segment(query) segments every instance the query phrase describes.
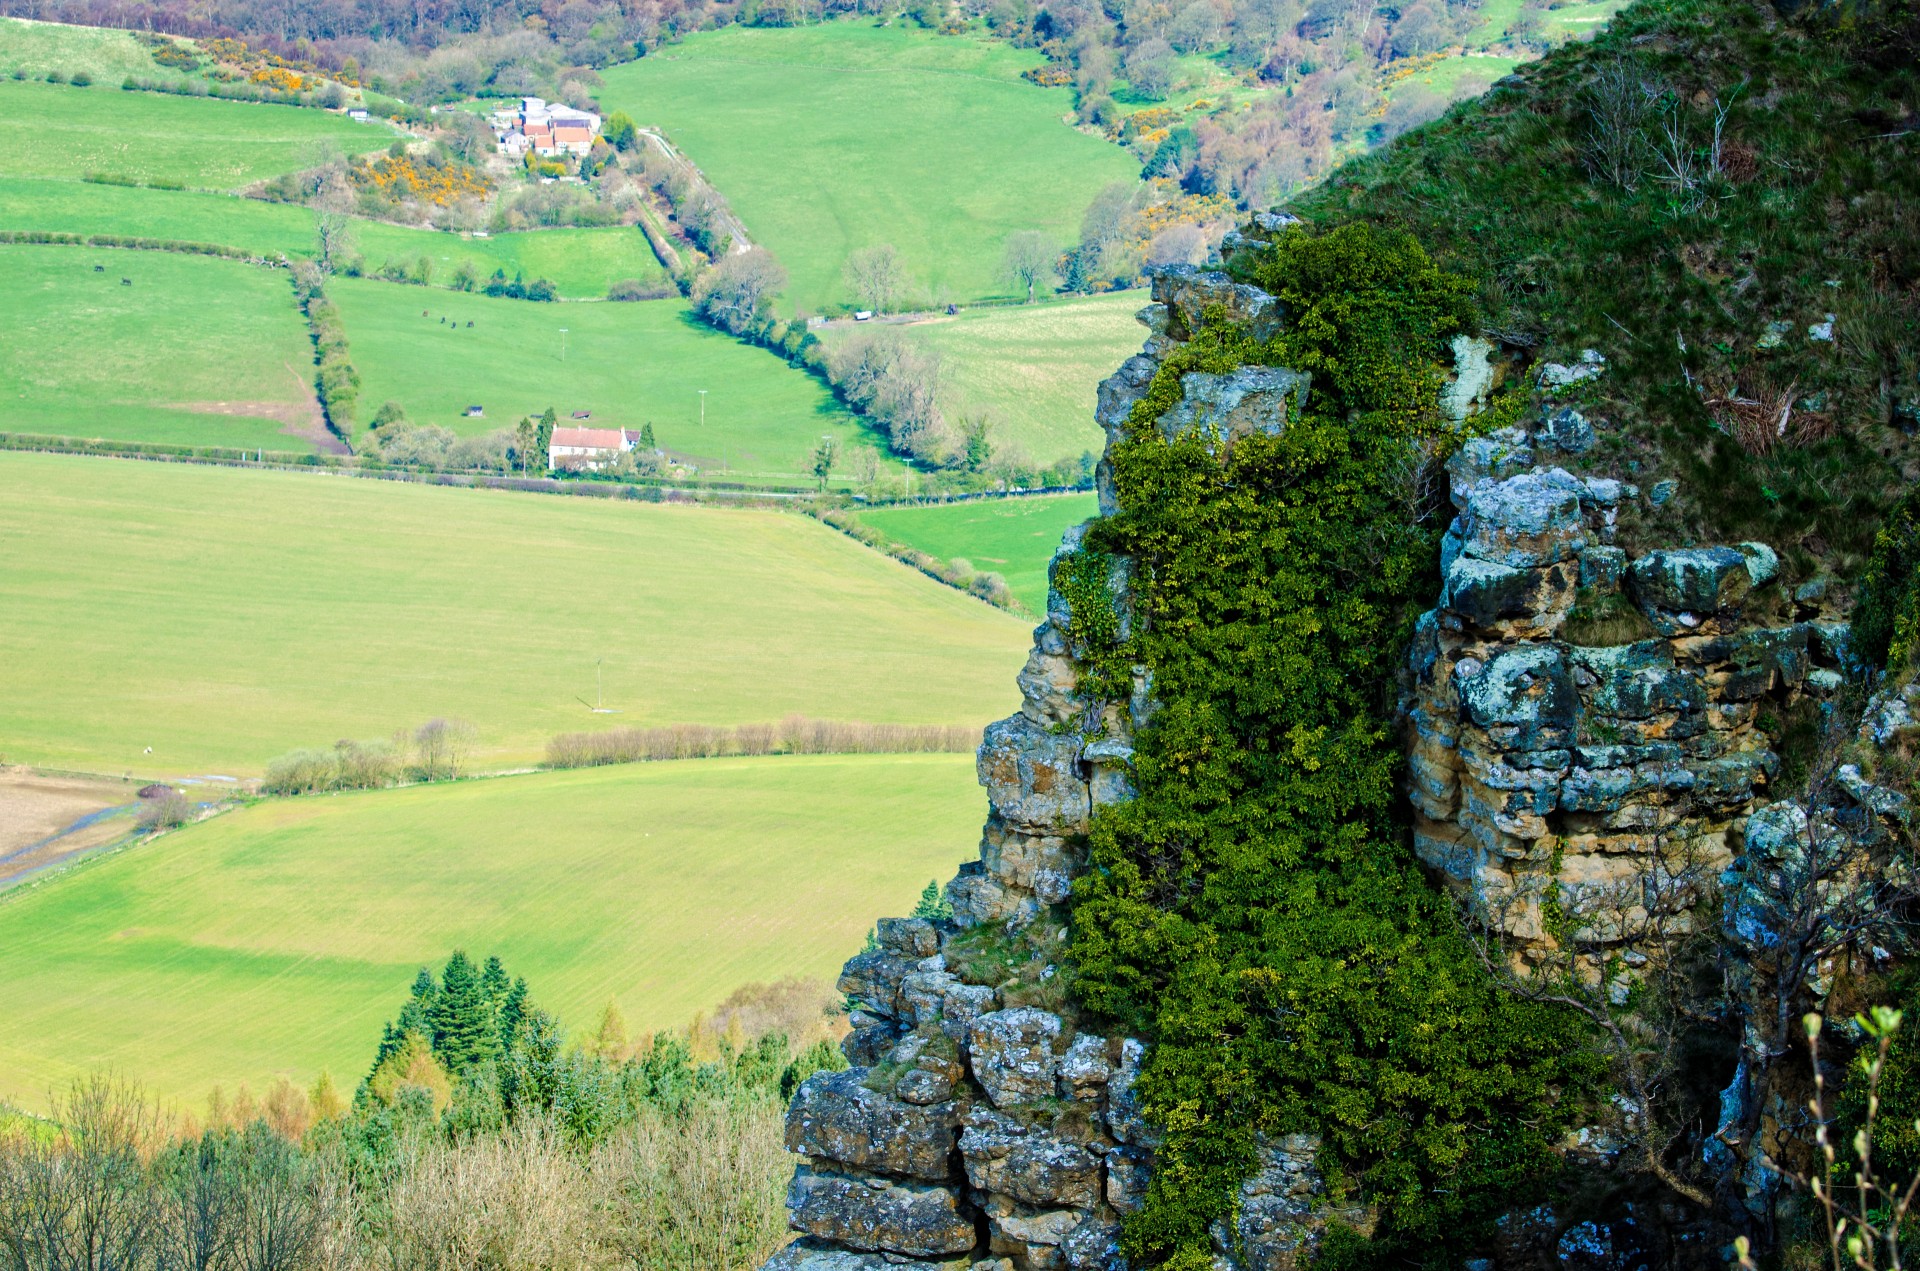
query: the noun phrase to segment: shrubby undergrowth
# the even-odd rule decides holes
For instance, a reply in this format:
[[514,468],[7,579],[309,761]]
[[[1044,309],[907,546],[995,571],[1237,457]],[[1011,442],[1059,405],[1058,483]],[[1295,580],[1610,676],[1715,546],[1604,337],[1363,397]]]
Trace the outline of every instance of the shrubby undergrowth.
[[[781,1105],[800,1079],[820,1068],[845,1066],[829,1039],[823,994],[770,985],[730,1002],[728,1025],[710,1021],[633,1046],[611,1007],[594,1036],[574,1046],[495,958],[476,963],[457,951],[438,975],[423,969],[348,1106],[324,1075],[309,1094],[280,1081],[262,1102],[214,1095],[205,1127],[172,1121],[138,1091],[98,1077],[77,1083],[46,1121],[0,1118],[0,1260],[20,1271],[109,1266],[134,1271],[195,1267],[255,1271],[357,1271],[379,1267],[565,1269],[627,1266],[652,1271],[747,1271],[785,1239],[781,1195],[791,1166],[781,1144]],[[780,1027],[747,1037],[743,1021]]]
[[[1483,965],[1450,904],[1421,874],[1395,809],[1400,750],[1390,726],[1397,675],[1417,609],[1437,592],[1437,529],[1418,476],[1449,441],[1435,406],[1447,340],[1475,316],[1468,284],[1437,269],[1411,237],[1358,226],[1317,236],[1292,232],[1236,270],[1279,298],[1289,329],[1264,344],[1213,317],[1165,362],[1111,457],[1120,512],[1089,529],[1085,570],[1067,569],[1076,641],[1091,660],[1090,688],[1124,701],[1138,665],[1150,669],[1157,711],[1136,739],[1137,800],[1099,810],[1091,830],[1092,871],[1076,884],[1071,951],[1078,996],[1089,1009],[1153,1042],[1138,1090],[1164,1135],[1146,1207],[1128,1221],[1125,1240],[1135,1258],[1187,1269],[1211,1265],[1207,1225],[1229,1211],[1262,1135],[1309,1131],[1325,1138],[1335,1189],[1359,1189],[1382,1210],[1379,1247],[1433,1260],[1543,1180],[1550,1144],[1592,1067],[1581,1026],[1566,1013],[1506,996]],[[1251,435],[1222,447],[1193,434],[1168,442],[1155,426],[1189,372],[1228,373],[1249,363],[1312,371],[1312,402],[1277,436]],[[1132,561],[1135,619],[1125,640],[1104,585],[1106,556]]]

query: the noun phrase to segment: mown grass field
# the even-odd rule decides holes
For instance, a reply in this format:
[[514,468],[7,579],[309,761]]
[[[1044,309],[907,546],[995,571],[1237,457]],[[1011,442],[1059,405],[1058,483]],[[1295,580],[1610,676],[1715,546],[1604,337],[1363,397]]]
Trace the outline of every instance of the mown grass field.
[[190,78],[156,63],[150,53],[129,31],[0,17],[0,76],[11,76],[16,70],[37,78],[56,71],[68,77],[79,71],[91,75],[97,84],[115,88],[128,76],[158,81]]
[[[1149,298],[1143,290],[1024,306],[974,309],[897,329],[937,350],[941,356],[943,405],[949,414],[973,416],[983,412],[991,419],[995,445],[1014,448],[1039,464],[1100,451],[1104,439],[1093,417],[1097,385],[1142,346],[1146,334],[1133,317]],[[835,326],[824,330],[828,341],[846,339],[854,328]]]
[[537,1001],[583,1032],[613,998],[636,1031],[681,1026],[746,982],[833,975],[879,916],[907,912],[929,878],[948,879],[985,813],[968,755],[699,760],[574,771],[355,795],[267,802],[117,854],[0,899],[0,1100],[41,1108],[51,1085],[102,1068],[136,1077],[158,1093],[199,1104],[214,1083],[263,1085],[275,1073],[309,1083],[324,1067],[350,1092],[420,964],[439,965],[454,947],[499,955],[529,982]]
[[355,124],[344,116],[310,108],[127,91],[103,83],[84,88],[0,78],[0,116],[10,121],[9,143],[0,149],[0,175],[74,178],[94,171],[143,182],[166,180],[206,189],[230,189],[314,163],[326,152],[357,153],[384,147],[395,135],[383,124]]
[[[822,435],[834,435],[844,446],[880,444],[820,383],[772,356],[694,322],[680,300],[564,305],[506,300],[364,280],[336,279],[328,288],[344,315],[354,361],[363,378],[361,418],[370,420],[382,401],[398,400],[414,421],[444,425],[467,434],[513,424],[523,415],[555,408],[563,422],[581,409],[591,413],[591,426],[640,428],[651,421],[658,445],[697,464],[705,474],[811,482],[810,458]],[[463,417],[465,407],[478,404],[487,412],[477,420]],[[701,423],[700,389],[706,389],[705,424]]]
[[322,427],[311,387],[312,349],[285,272],[225,260],[151,252],[0,244],[0,316],[8,334],[0,343],[0,431],[137,441],[305,450],[310,443],[291,434]]
[[1020,230],[1038,229],[1067,245],[1093,195],[1107,182],[1135,179],[1138,166],[1120,149],[1061,122],[1071,104],[1065,91],[1039,88],[1017,78],[1038,56],[1003,44],[857,20],[786,29],[732,28],[694,35],[671,48],[604,72],[603,104],[663,129],[731,201],[750,234],[780,257],[792,274],[786,301],[814,312],[845,299],[840,273],[850,252],[883,242],[893,244],[929,299],[965,301],[1012,291],[996,277],[1007,237]]
[[[128,236],[215,243],[261,254],[312,255],[316,249],[315,215],[309,208],[206,192],[159,190],[44,178],[0,177],[0,229]],[[612,282],[629,278],[665,285],[666,276],[639,229],[623,227],[512,232],[481,238],[369,221],[354,221],[349,242],[371,272],[389,261],[409,265],[424,254],[432,260],[435,281],[446,285],[462,261],[470,262],[482,281],[496,269],[553,280],[564,297],[602,298]]]
[[1044,614],[1047,594],[1047,566],[1066,529],[1097,515],[1097,499],[1092,493],[982,500],[920,507],[879,508],[861,512],[858,519],[903,543],[944,559],[965,558],[978,569],[1000,573],[1021,602],[1035,615]]
[[[0,664],[0,737],[8,761],[103,773],[250,775],[287,749],[381,736],[436,716],[464,717],[478,728],[481,761],[491,764],[538,759],[549,735],[604,724],[751,722],[797,712],[830,718],[973,725],[1005,713],[1027,642],[1025,625],[799,516],[463,490],[337,477],[0,452],[0,601],[8,649]],[[621,715],[590,715],[600,663],[606,703]]]
[[484,238],[463,238],[459,234],[409,228],[370,221],[354,221],[350,234],[353,247],[363,258],[366,270],[373,271],[386,262],[408,263],[425,254],[434,262],[434,280],[445,286],[462,261],[471,263],[482,282],[498,268],[509,278],[520,272],[528,281],[543,277],[553,282],[564,297],[602,299],[613,282],[632,278],[653,286],[669,286],[669,278],[639,227],[573,228],[505,233]]

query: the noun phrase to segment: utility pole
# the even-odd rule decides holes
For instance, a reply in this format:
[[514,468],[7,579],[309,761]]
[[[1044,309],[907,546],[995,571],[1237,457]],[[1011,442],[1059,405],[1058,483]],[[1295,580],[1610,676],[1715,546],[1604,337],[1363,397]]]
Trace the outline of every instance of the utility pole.
[[705,398],[707,394],[707,390],[698,390],[700,411],[699,420],[700,427],[704,427],[704,414]]

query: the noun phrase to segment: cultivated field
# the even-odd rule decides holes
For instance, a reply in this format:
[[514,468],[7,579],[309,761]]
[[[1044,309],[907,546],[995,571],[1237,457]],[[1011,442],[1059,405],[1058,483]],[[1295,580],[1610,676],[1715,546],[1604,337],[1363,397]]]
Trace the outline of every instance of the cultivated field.
[[[746,723],[800,711],[821,718],[976,725],[1006,712],[1027,641],[1025,625],[799,516],[450,489],[348,478],[0,452],[0,613],[5,614],[7,654],[0,662],[0,730],[10,761],[108,773],[249,775],[286,749],[385,735],[439,715],[472,721],[486,763],[535,760],[550,735],[594,724]],[[589,715],[599,665],[611,717]]]
[[8,334],[0,343],[0,431],[136,441],[299,450],[323,428],[311,386],[313,350],[285,272],[219,259],[151,252],[0,244],[0,311]]
[[1065,245],[1077,234],[1082,212],[1103,184],[1135,178],[1137,166],[1125,151],[1063,124],[1069,96],[1020,81],[1019,72],[1040,60],[1031,53],[981,39],[939,36],[898,23],[881,29],[861,19],[785,29],[735,27],[691,36],[685,42],[605,72],[604,104],[662,128],[730,200],[752,236],[778,254],[793,275],[786,300],[811,312],[845,300],[840,273],[850,252],[884,242],[899,249],[911,274],[932,300],[968,300],[1012,291],[995,277],[1007,237],[1020,230],[1041,229]]
[[[341,278],[328,287],[344,315],[354,361],[362,376],[363,420],[389,399],[402,403],[411,418],[474,433],[514,424],[520,416],[554,407],[565,422],[574,411],[589,411],[592,427],[634,427],[652,422],[658,444],[700,466],[704,473],[811,482],[810,457],[823,434],[836,436],[844,446],[880,444],[820,383],[772,356],[694,322],[680,300],[566,305],[539,304]],[[480,420],[463,417],[465,407],[478,404],[487,412]],[[707,390],[703,426],[700,389]]]
[[125,834],[133,828],[132,810],[138,787],[135,783],[107,778],[42,774],[24,768],[8,767],[0,759],[0,890]]
[[[1100,451],[1104,439],[1093,417],[1097,384],[1141,348],[1146,334],[1133,317],[1148,300],[1146,291],[1131,291],[1027,306],[974,309],[897,328],[940,352],[942,405],[951,416],[987,414],[992,422],[992,438],[997,447],[1013,447],[1038,464]],[[828,342],[843,340],[859,328],[838,324],[823,331]]]
[[264,804],[108,857],[0,899],[0,1098],[39,1108],[50,1085],[99,1068],[135,1075],[163,1095],[200,1102],[214,1082],[262,1084],[277,1072],[307,1083],[324,1067],[350,1091],[420,964],[442,962],[453,947],[501,955],[546,1007],[583,1030],[615,998],[635,1031],[683,1025],[744,983],[796,976],[830,978],[879,915],[905,913],[929,878],[948,879],[985,812],[967,755],[696,759]]
[[143,182],[166,180],[200,188],[230,189],[314,163],[327,152],[354,153],[385,147],[395,136],[384,124],[354,124],[344,116],[310,108],[127,91],[100,83],[87,88],[0,79],[0,112],[10,123],[9,143],[0,149],[0,176],[79,178],[90,171]]
[[983,500],[940,505],[881,508],[861,512],[858,519],[900,542],[943,559],[965,558],[978,569],[1000,573],[1021,602],[1035,615],[1044,613],[1047,595],[1047,565],[1067,528],[1097,515],[1097,497],[1090,493]]

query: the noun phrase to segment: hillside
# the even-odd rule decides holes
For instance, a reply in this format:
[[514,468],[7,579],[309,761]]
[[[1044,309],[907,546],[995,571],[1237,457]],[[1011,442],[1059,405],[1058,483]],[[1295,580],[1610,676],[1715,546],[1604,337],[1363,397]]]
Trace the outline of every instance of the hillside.
[[542,1002],[585,1029],[613,999],[637,1032],[683,1026],[747,982],[827,976],[883,910],[909,905],[931,876],[949,872],[981,800],[965,755],[700,760],[505,778],[456,785],[263,803],[0,898],[0,1014],[13,1023],[0,1037],[0,1099],[38,1107],[51,1087],[98,1068],[129,1073],[167,1097],[196,1107],[215,1083],[260,1089],[282,1072],[306,1086],[323,1068],[348,1089],[419,965],[441,961],[452,948],[499,954],[538,984]]
[[1763,540],[1780,546],[1793,582],[1855,578],[1889,503],[1920,475],[1910,437],[1920,413],[1916,352],[1920,179],[1910,122],[1920,102],[1910,31],[1872,8],[1846,33],[1786,24],[1767,7],[1698,0],[1635,4],[1593,42],[1520,69],[1515,79],[1378,154],[1355,162],[1293,209],[1318,226],[1364,221],[1410,229],[1442,263],[1477,282],[1485,331],[1543,361],[1572,362],[1589,347],[1608,358],[1608,371],[1567,398],[1592,420],[1598,443],[1566,461],[1576,471],[1618,470],[1648,491],[1672,481],[1671,494],[1622,523],[1630,542]]
[[1039,229],[1065,248],[1093,196],[1108,182],[1131,180],[1138,169],[1124,153],[1062,124],[1060,99],[1018,77],[1033,56],[983,38],[943,38],[900,22],[882,28],[863,21],[838,21],[797,29],[731,28],[704,34],[605,72],[601,101],[646,125],[659,125],[730,201],[756,242],[771,249],[791,272],[785,307],[814,312],[849,300],[840,273],[851,253],[885,243],[898,249],[915,293],[939,303],[1013,294],[996,276],[1009,235]]
[[774,513],[548,498],[320,476],[0,453],[1,596],[8,616],[10,655],[0,670],[0,727],[8,760],[111,773],[255,775],[276,753],[344,738],[385,737],[435,716],[461,716],[477,726],[483,764],[535,760],[550,735],[590,726],[597,667],[619,724],[757,722],[797,711],[824,718],[974,724],[995,711],[1019,662],[1022,624],[801,518]]

